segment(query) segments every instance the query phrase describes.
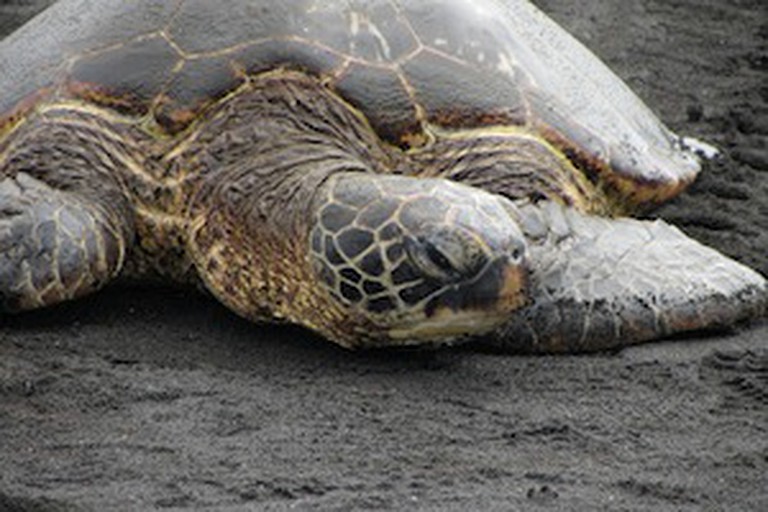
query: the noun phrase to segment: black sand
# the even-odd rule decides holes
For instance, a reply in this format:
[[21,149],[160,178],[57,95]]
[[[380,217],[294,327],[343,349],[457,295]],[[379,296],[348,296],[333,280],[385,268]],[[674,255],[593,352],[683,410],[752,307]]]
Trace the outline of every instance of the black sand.
[[[768,326],[765,321],[731,331],[645,345],[616,353],[573,357],[528,357],[485,354],[468,348],[426,353],[408,352],[348,353],[295,328],[253,326],[236,318],[211,300],[193,293],[161,289],[113,289],[79,303],[16,318],[0,318],[0,510],[301,509],[342,510],[395,509],[460,510],[768,510]],[[575,33],[612,66],[676,131],[706,139],[726,150],[685,196],[658,212],[690,234],[768,275],[768,5],[762,0],[594,0],[587,2],[539,0],[538,4]],[[0,34],[6,33],[37,7],[29,0],[0,4]]]

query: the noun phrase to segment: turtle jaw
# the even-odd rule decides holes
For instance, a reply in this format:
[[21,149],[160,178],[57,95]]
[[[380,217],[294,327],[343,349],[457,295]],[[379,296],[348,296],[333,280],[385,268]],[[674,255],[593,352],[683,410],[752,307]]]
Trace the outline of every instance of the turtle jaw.
[[526,262],[515,261],[510,258],[502,257],[493,263],[472,282],[451,287],[426,303],[424,311],[425,316],[408,324],[402,324],[389,330],[388,335],[397,345],[411,345],[429,343],[449,343],[458,339],[487,334],[508,320],[513,312],[529,304],[529,282]]

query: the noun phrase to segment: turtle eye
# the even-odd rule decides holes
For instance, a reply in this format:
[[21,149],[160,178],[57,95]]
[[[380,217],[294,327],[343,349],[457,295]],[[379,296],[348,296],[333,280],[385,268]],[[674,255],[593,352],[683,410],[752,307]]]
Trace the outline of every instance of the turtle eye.
[[420,236],[415,238],[406,238],[405,243],[405,248],[411,262],[428,278],[444,282],[450,282],[456,279],[458,273],[448,256],[436,245],[436,241],[431,241],[429,236]]
[[457,272],[446,255],[432,243],[426,240],[424,243],[427,256],[435,265],[447,274],[452,274]]
[[406,241],[406,250],[415,266],[430,278],[445,282],[455,282],[474,276],[484,264],[486,260],[481,250],[471,238],[456,230],[438,229]]

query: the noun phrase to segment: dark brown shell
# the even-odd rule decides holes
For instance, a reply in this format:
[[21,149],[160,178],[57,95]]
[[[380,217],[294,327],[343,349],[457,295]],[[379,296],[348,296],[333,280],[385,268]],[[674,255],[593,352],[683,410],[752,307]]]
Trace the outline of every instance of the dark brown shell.
[[316,76],[364,113],[381,137],[402,148],[422,144],[427,123],[450,129],[495,125],[523,127],[562,148],[585,168],[611,169],[625,183],[668,187],[689,181],[698,171],[698,161],[680,147],[678,139],[598,59],[525,0],[441,0],[226,0],[135,0],[62,0],[0,44],[0,134],[43,100],[74,96],[136,117],[151,114],[163,130],[171,135],[187,127],[213,102],[240,86],[248,76],[280,68],[297,69]]

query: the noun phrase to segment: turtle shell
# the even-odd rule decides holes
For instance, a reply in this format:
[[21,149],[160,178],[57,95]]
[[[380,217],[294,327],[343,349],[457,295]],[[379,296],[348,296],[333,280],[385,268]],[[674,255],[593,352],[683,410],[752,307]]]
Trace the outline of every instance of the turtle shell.
[[500,125],[522,127],[551,142],[589,173],[601,169],[633,185],[667,187],[690,181],[698,171],[698,160],[681,148],[678,138],[596,57],[526,0],[457,0],[229,0],[224,3],[207,0],[99,0],[62,0],[0,44],[0,136],[41,102],[74,97],[132,116],[152,116],[161,135],[181,132],[212,104],[242,85],[250,76],[280,68],[299,70],[315,76],[360,110],[382,138],[404,149],[425,143],[429,125],[454,130]]

